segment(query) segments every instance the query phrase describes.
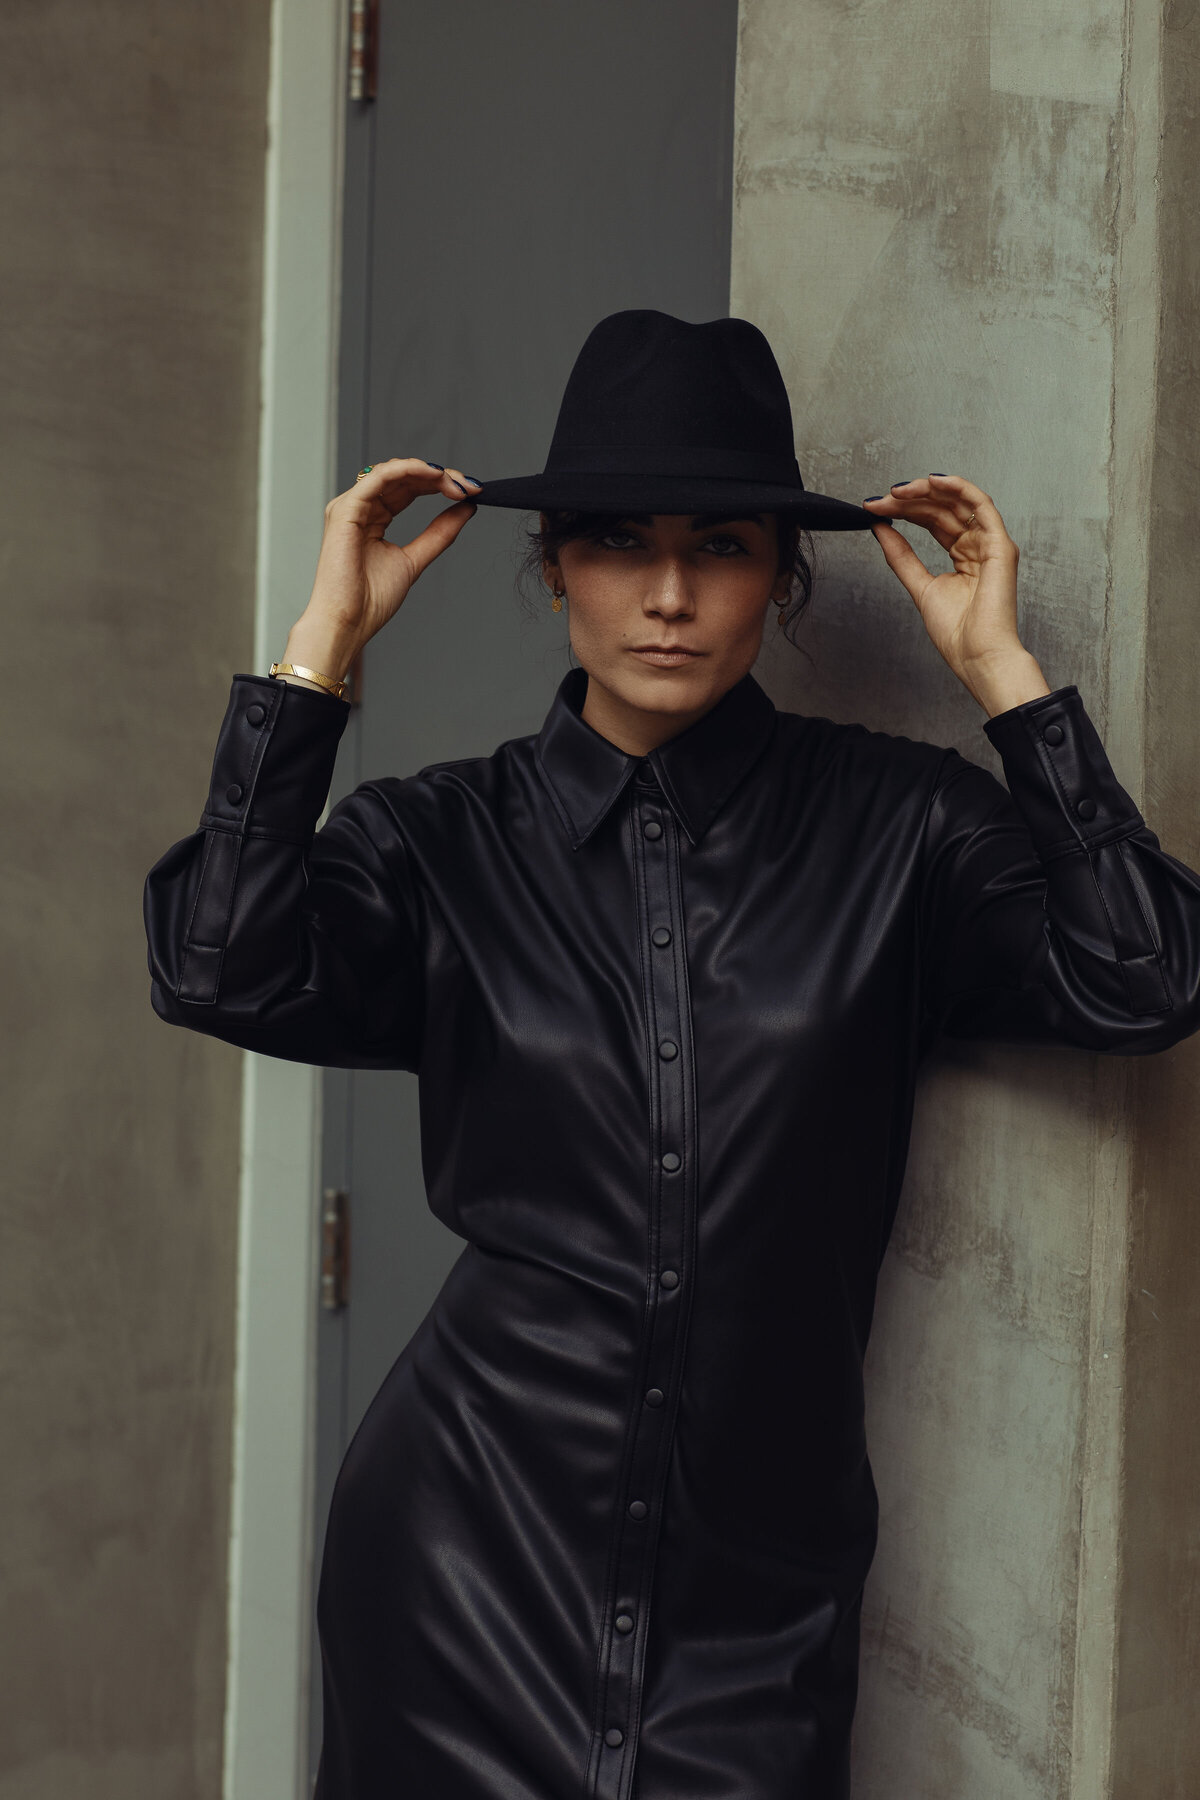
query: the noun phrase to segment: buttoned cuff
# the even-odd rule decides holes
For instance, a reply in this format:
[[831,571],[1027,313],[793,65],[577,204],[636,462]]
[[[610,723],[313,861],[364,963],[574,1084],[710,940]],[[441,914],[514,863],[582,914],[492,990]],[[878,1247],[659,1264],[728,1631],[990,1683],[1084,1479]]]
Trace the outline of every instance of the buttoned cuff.
[[338,745],[350,716],[349,702],[269,677],[236,673],[216,748],[208,799],[200,826],[239,834],[266,835],[303,843],[311,836],[330,789]]
[[1098,848],[1143,827],[1143,816],[1116,778],[1098,733],[1085,708],[1077,686],[1071,684],[995,715],[984,722],[983,730],[1002,758],[1007,785],[1029,829],[1038,854],[1043,863],[1073,850]]

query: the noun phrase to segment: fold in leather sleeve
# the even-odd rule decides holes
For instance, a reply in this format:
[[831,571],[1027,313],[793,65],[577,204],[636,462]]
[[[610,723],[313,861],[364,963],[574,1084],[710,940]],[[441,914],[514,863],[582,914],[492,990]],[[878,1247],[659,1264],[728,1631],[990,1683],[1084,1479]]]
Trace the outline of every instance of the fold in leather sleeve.
[[1200,875],[1165,852],[1114,773],[1098,734],[1073,684],[993,716],[982,727],[1002,757],[1008,791],[987,771],[950,750],[944,756],[928,811],[921,899],[924,1035],[1056,1039],[1104,1052],[1138,1054],[1160,1051],[1200,1028]]
[[332,1066],[417,1068],[421,1026],[420,912],[395,820],[369,788],[361,787],[333,808],[322,830],[315,829],[330,788],[337,748],[350,714],[346,702],[272,679],[236,674],[216,747],[208,799],[197,830],[168,849],[147,876],[143,898],[153,1007],[163,1019],[275,1057]]

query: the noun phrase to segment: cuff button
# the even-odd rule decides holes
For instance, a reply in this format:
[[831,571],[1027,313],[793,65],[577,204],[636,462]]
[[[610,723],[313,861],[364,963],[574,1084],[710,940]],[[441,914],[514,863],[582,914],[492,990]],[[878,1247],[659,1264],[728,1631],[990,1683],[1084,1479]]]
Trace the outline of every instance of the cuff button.
[[266,716],[266,709],[260,704],[255,703],[248,708],[245,715],[247,722],[254,727],[261,726]]
[[1044,741],[1051,746],[1057,746],[1063,741],[1064,735],[1063,727],[1055,723],[1050,723],[1043,732]]
[[227,788],[225,797],[230,804],[236,805],[242,800],[243,794],[243,789],[240,784],[234,783]]
[[1091,797],[1084,797],[1077,802],[1076,811],[1079,817],[1086,820],[1092,819],[1097,812],[1096,802]]

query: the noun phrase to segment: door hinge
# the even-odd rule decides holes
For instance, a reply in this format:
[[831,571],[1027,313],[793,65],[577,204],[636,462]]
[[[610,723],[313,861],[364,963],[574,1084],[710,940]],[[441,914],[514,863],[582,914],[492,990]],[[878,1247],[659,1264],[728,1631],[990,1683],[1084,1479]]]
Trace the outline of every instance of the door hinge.
[[377,92],[379,25],[379,0],[350,0],[349,73],[349,98],[354,101],[375,100]]
[[339,1310],[347,1304],[349,1296],[350,1212],[350,1196],[346,1190],[331,1187],[324,1190],[322,1213],[321,1254],[321,1307],[326,1310]]

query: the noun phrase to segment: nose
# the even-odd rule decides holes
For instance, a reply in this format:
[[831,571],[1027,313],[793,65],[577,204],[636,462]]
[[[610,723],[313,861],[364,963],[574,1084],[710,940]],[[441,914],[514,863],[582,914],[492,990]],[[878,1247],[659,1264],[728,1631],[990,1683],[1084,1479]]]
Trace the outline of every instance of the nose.
[[672,557],[667,559],[657,568],[644,598],[644,611],[671,618],[693,611],[693,600],[690,590],[686,565],[682,559]]

